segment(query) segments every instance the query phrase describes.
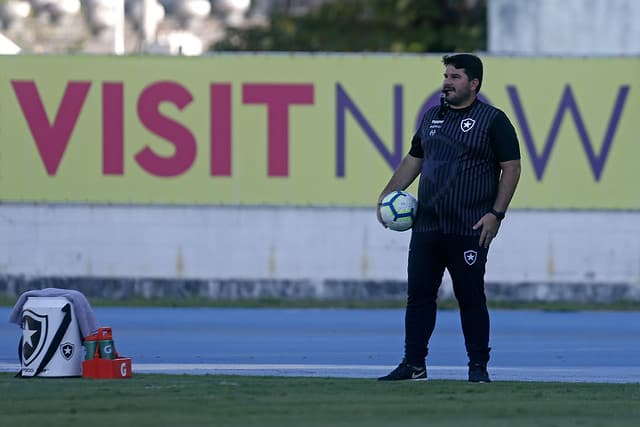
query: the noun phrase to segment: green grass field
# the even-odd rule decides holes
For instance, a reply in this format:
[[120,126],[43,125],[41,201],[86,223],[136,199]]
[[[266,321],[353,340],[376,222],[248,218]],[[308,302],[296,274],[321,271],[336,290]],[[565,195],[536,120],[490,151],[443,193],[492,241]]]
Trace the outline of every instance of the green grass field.
[[0,426],[90,427],[163,426],[259,426],[263,427],[360,426],[510,426],[638,426],[640,421],[640,384],[539,383],[533,382],[496,382],[489,384],[472,384],[462,381],[441,381],[383,383],[368,379],[297,378],[237,376],[137,375],[127,380],[49,379],[45,378],[25,379],[14,378],[12,374],[2,373],[0,377]]

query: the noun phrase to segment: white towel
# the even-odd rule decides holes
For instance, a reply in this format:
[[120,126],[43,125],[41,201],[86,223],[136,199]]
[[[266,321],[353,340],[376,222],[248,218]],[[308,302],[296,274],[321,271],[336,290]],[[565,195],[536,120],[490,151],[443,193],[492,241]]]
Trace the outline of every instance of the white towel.
[[22,311],[23,307],[26,302],[28,297],[64,297],[70,300],[83,338],[91,334],[96,332],[99,326],[97,320],[87,299],[80,291],[55,288],[47,288],[39,290],[33,290],[27,291],[21,294],[12,311],[9,317],[9,322],[21,325]]

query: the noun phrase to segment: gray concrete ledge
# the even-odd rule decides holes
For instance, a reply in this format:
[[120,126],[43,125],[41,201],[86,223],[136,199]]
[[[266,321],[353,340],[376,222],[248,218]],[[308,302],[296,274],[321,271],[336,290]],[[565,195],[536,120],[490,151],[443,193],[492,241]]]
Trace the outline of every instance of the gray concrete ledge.
[[[191,279],[54,277],[0,276],[0,295],[7,297],[17,297],[25,291],[50,287],[79,290],[89,298],[102,298],[120,300],[132,298],[183,298],[196,297],[217,300],[227,300],[269,298],[334,300],[404,300],[406,293],[405,281],[381,280],[346,280],[332,279],[321,281],[304,280],[246,279]],[[507,283],[487,282],[486,287],[487,297],[491,300],[522,302],[532,301],[605,303],[620,301],[640,301],[640,286],[636,284],[604,283],[561,283],[539,282]],[[442,288],[441,299],[453,299],[450,289]]]

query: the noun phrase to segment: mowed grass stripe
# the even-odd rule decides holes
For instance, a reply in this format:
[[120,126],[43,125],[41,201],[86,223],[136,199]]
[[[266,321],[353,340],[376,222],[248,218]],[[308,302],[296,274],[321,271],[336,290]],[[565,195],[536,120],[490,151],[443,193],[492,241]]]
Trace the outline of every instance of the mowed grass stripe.
[[50,427],[99,426],[279,426],[466,426],[637,426],[640,419],[640,384],[545,383],[535,382],[496,382],[489,384],[470,384],[464,381],[433,380],[424,382],[381,383],[370,379],[307,378],[204,375],[175,375],[139,374],[128,380],[53,379],[49,378],[21,379],[2,372],[0,379],[0,426],[46,426]]

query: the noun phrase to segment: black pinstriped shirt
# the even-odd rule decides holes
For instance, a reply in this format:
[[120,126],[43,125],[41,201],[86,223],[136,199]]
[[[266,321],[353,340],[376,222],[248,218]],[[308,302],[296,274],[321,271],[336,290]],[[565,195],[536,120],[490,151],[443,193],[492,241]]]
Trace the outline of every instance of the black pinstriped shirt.
[[447,234],[466,235],[478,235],[481,230],[472,230],[473,225],[492,208],[497,194],[500,171],[499,163],[521,158],[516,133],[510,121],[502,111],[477,99],[470,107],[458,110],[441,107],[433,107],[424,114],[421,126],[414,136],[409,154],[423,159],[418,192],[419,207],[417,220],[413,228],[413,232],[439,231]]

